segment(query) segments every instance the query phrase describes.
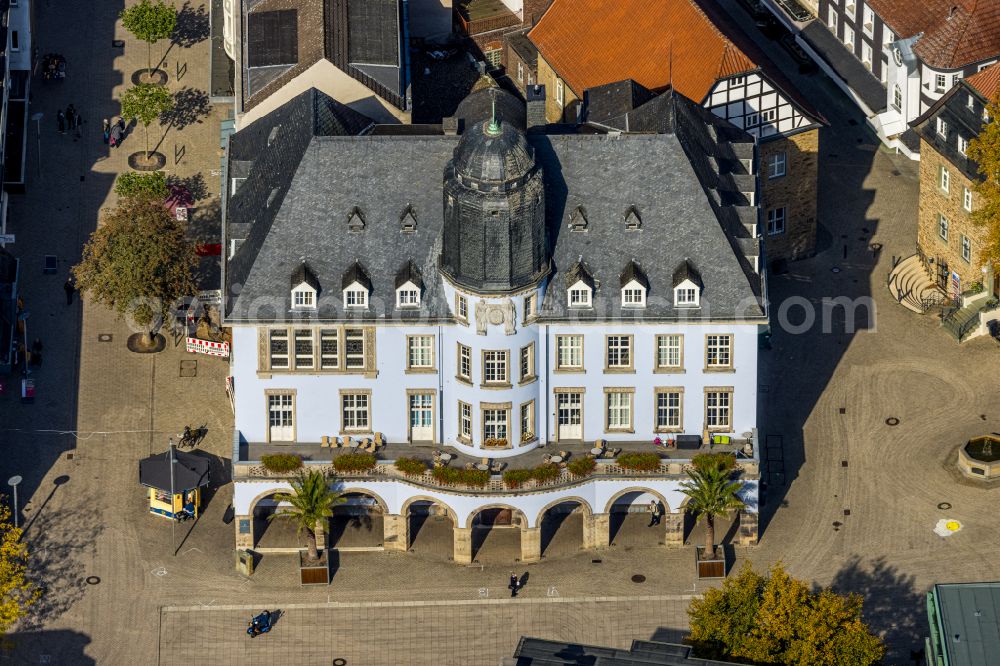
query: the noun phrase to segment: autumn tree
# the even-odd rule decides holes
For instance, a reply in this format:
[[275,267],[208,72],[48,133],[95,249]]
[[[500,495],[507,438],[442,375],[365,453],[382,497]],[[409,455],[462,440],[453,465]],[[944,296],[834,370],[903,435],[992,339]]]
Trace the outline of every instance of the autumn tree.
[[11,517],[9,508],[5,505],[0,505],[0,635],[5,635],[12,625],[27,615],[30,608],[38,599],[41,592],[27,577],[27,567],[29,555],[26,543],[21,540],[22,530],[13,526],[10,521]]
[[147,197],[123,198],[118,207],[108,214],[84,247],[82,260],[72,270],[80,290],[146,330],[145,344],[152,347],[156,332],[177,300],[194,295],[197,291],[193,273],[198,260],[193,243],[186,238],[184,225],[176,220],[164,206],[162,201]]
[[973,222],[984,229],[985,243],[980,252],[980,264],[990,262],[995,267],[1000,268],[1000,93],[997,98],[987,106],[987,113],[990,121],[985,124],[979,134],[970,141],[967,151],[968,157],[978,163],[981,178],[974,188],[979,196],[979,204],[972,215]]
[[141,1],[124,9],[120,13],[120,17],[125,28],[136,38],[147,43],[147,71],[150,76],[152,72],[151,57],[151,45],[158,41],[170,37],[176,27],[177,17],[177,10],[172,6],[166,5],[162,0],[158,0],[154,3],[150,0],[139,0]]
[[840,595],[828,589],[815,591],[787,574],[780,563],[773,566],[766,576],[756,572],[748,562],[736,576],[726,580],[720,588],[707,590],[703,598],[693,600],[688,610],[691,628],[689,639],[699,657],[710,659],[737,659],[759,664],[780,664],[810,666],[866,666],[877,663],[884,655],[884,646],[862,620],[862,599],[858,594]]
[[145,151],[148,159],[150,155],[148,143],[148,126],[156,119],[173,108],[174,99],[166,88],[151,84],[138,84],[124,91],[120,100],[122,117],[135,118],[144,126],[144,133]]

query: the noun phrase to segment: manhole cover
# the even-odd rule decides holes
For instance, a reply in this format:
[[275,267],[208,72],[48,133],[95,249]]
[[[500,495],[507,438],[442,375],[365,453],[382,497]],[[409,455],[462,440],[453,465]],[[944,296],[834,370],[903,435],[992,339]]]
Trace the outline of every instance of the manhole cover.
[[84,581],[89,585],[98,585],[101,581],[100,577],[96,576],[89,576]]
[[842,414],[846,414],[846,408],[842,407],[840,408],[839,409],[839,414],[844,415]]
[[836,274],[842,271],[841,270],[839,267],[836,266],[832,267],[831,267],[830,271],[835,274]]
[[113,338],[112,334],[103,333],[98,335],[98,341],[101,342],[111,342]]
[[885,420],[886,424],[890,426],[897,426],[900,422],[899,418],[894,417],[890,417]]
[[72,460],[74,458],[74,454],[73,453],[68,453],[66,456],[67,461],[68,460]]
[[851,514],[851,510],[849,509],[844,509],[843,511],[843,515],[846,516],[850,516]]
[[637,574],[631,577],[631,581],[635,583],[644,583],[646,579],[645,575]]
[[950,503],[946,502],[942,502],[937,505],[937,509],[944,510],[949,510],[953,507]]

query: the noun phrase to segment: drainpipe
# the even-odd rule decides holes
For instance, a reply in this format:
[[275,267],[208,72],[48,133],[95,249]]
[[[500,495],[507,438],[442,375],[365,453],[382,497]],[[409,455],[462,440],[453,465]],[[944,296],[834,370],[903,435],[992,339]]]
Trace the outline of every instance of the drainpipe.
[[443,428],[444,420],[443,413],[445,408],[443,398],[443,378],[444,364],[442,326],[438,324],[438,332],[437,336],[438,346],[438,397],[437,402],[438,434],[439,444],[444,445],[444,433]]

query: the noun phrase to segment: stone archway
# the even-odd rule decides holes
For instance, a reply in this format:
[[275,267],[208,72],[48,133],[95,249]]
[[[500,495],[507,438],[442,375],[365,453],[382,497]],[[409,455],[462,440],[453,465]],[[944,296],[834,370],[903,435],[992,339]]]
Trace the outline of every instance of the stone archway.
[[664,515],[669,516],[672,509],[662,494],[649,488],[636,486],[624,489],[613,495],[605,505],[605,512],[609,514],[609,545],[627,548],[660,546],[665,544],[664,525],[650,525],[649,503],[653,497],[660,504]]
[[593,513],[592,508],[584,499],[577,497],[567,497],[552,501],[540,511],[535,524],[540,533],[539,555],[543,557],[554,557],[574,554],[588,545],[586,535]]
[[401,509],[400,514],[404,526],[397,538],[402,539],[406,550],[427,558],[445,561],[453,559],[453,532],[459,525],[455,511],[441,500],[426,496],[416,496],[406,500]]
[[528,527],[527,518],[521,510],[506,504],[490,504],[478,508],[468,516],[466,526],[471,532],[471,557],[473,561],[497,563],[506,563],[520,560],[522,556],[522,531]]
[[250,509],[252,549],[261,552],[272,552],[293,551],[305,546],[305,540],[303,536],[298,534],[297,527],[292,519],[271,518],[276,515],[279,504],[275,496],[280,493],[289,493],[290,489],[275,488],[259,494],[251,503]]
[[382,548],[384,544],[384,524],[387,508],[385,501],[375,493],[363,488],[342,488],[339,492],[344,501],[335,506],[327,528],[327,546],[340,550],[356,550]]

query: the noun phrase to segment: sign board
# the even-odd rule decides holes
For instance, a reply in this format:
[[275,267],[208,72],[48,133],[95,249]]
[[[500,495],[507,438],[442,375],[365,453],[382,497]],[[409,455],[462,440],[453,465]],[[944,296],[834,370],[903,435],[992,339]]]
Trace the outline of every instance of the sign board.
[[213,356],[228,358],[230,354],[230,345],[226,342],[215,342],[192,337],[186,337],[186,351],[193,353],[200,353]]
[[198,292],[197,298],[200,303],[204,305],[221,305],[222,297],[221,289],[215,290],[206,290]]
[[949,294],[953,299],[957,299],[961,293],[961,283],[959,274],[952,271],[949,283]]
[[35,396],[35,384],[34,379],[26,378],[22,378],[21,395],[21,399],[24,401],[33,401]]
[[9,243],[13,244],[15,241],[15,234],[0,234],[0,243],[5,244]]
[[188,221],[188,208],[183,206],[177,206],[175,210],[176,218],[179,221]]

